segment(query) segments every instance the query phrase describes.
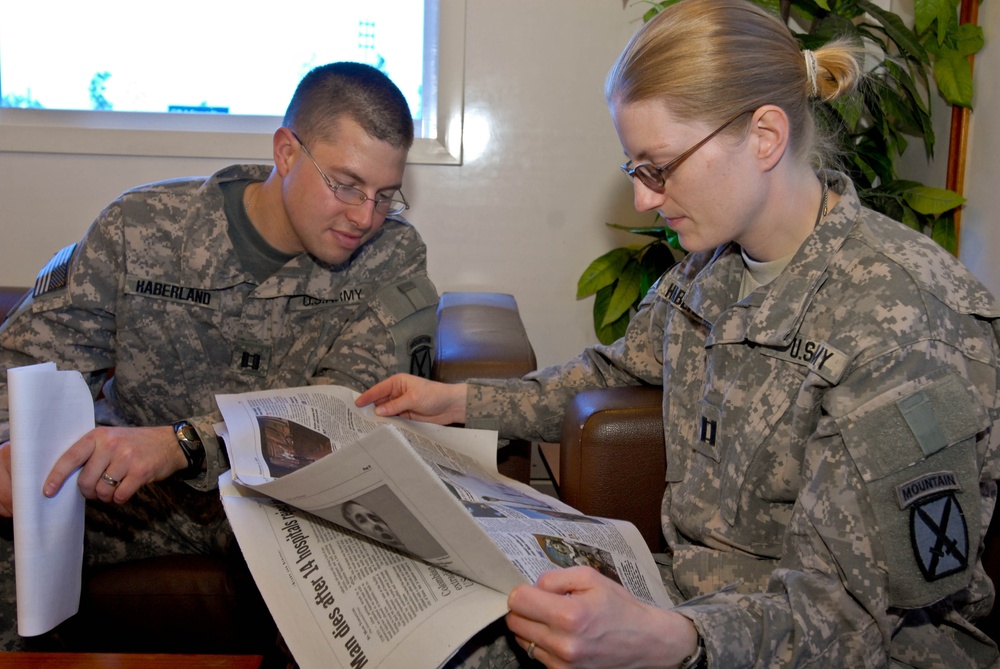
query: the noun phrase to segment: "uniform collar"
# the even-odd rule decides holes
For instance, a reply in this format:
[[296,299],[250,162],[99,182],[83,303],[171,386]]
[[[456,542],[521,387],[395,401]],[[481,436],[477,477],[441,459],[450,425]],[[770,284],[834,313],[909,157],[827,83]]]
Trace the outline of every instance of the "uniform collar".
[[[199,218],[198,225],[187,226],[191,233],[185,242],[186,250],[202,260],[203,265],[199,272],[209,288],[226,288],[242,283],[253,284],[257,281],[234,262],[235,250],[228,233],[228,224],[223,205],[224,195],[219,185],[230,181],[247,180],[262,181],[270,175],[271,166],[249,164],[228,166],[207,178],[202,185],[198,205],[190,208],[189,215]],[[342,288],[330,279],[330,273],[347,273],[359,255],[364,253],[384,232],[385,228],[363,246],[346,262],[335,266],[319,262],[307,253],[302,253],[289,261],[256,289],[255,294],[262,298],[302,295],[307,295],[321,299],[334,299]],[[386,225],[391,227],[391,222],[387,220]]]
[[841,196],[837,203],[808,236],[784,271],[769,286],[753,319],[749,324],[746,335],[749,340],[768,346],[784,346],[791,343],[814,296],[821,286],[833,258],[840,252],[860,215],[862,207],[853,184],[846,176],[838,172],[826,171],[819,175],[826,180],[831,190]]
[[718,248],[708,262],[695,256],[682,263],[674,277],[684,288],[683,307],[713,328],[709,342],[750,340],[763,345],[781,347],[790,344],[800,325],[812,298],[821,286],[832,259],[841,249],[858,219],[862,208],[853,184],[843,173],[824,170],[820,175],[841,198],[806,239],[783,272],[763,291],[759,289],[738,303],[740,285],[744,267],[739,247],[732,243]]
[[192,220],[183,228],[188,232],[183,242],[182,262],[192,263],[192,259],[197,259],[194,276],[203,278],[198,281],[211,289],[227,288],[242,283],[253,283],[255,279],[250,274],[242,270],[234,260],[235,250],[228,233],[228,222],[224,209],[224,195],[220,185],[226,182],[241,180],[265,180],[270,172],[270,167],[265,165],[232,165],[216,172],[202,182],[187,211],[187,216]]

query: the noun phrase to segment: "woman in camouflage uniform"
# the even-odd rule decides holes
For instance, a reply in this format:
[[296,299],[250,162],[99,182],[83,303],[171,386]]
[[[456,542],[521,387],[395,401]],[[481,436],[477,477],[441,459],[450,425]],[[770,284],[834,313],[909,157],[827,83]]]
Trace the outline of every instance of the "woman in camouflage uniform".
[[556,442],[564,408],[576,392],[591,387],[662,383],[667,469],[662,523],[668,547],[666,581],[679,606],[663,611],[641,604],[590,568],[556,570],[510,593],[507,625],[530,656],[550,666],[777,667],[989,666],[998,663],[997,646],[971,623],[991,608],[995,591],[979,560],[996,495],[997,459],[998,304],[962,265],[927,238],[862,206],[847,176],[817,168],[811,100],[832,100],[855,88],[861,72],[852,47],[839,43],[803,53],[784,25],[744,0],[686,0],[662,12],[634,37],[608,76],[607,99],[626,157],[638,211],[659,211],[690,253],[652,288],[623,339],[519,380],[440,386],[397,375],[361,396],[381,412],[436,422],[499,426],[502,435]]

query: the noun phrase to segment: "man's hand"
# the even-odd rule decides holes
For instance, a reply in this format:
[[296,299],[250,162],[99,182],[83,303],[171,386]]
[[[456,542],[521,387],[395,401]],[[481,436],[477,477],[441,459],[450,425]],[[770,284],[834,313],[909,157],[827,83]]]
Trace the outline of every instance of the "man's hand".
[[466,384],[448,384],[432,381],[406,374],[397,374],[377,384],[363,393],[357,398],[356,403],[359,407],[374,403],[376,414],[380,416],[399,416],[409,419],[445,425],[466,422]]
[[579,566],[545,572],[534,586],[522,585],[513,590],[508,599],[509,613],[506,618],[507,624],[523,648],[548,667],[600,667],[617,668],[658,666],[675,667],[696,649],[697,633],[692,623],[681,615],[644,604],[636,599],[621,586],[589,567]]
[[[57,460],[43,486],[43,493],[49,497],[55,495],[73,471],[82,466],[78,479],[78,485],[85,498],[124,504],[142,485],[164,479],[187,466],[187,461],[177,442],[173,428],[169,426],[158,427],[99,427],[89,432],[76,442]],[[112,482],[103,477],[106,473]]]
[[0,516],[5,517],[12,517],[12,477],[11,466],[10,441],[0,444]]

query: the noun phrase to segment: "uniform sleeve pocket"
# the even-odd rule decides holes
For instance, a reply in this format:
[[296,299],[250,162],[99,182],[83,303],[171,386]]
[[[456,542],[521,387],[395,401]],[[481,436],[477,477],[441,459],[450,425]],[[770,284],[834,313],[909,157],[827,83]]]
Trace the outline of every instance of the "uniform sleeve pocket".
[[876,526],[870,537],[880,558],[887,566],[888,595],[891,606],[922,607],[961,589],[968,583],[980,538],[980,499],[976,443],[977,434],[989,424],[986,409],[960,376],[948,375],[916,387],[907,395],[869,403],[839,421],[846,446],[864,482]]

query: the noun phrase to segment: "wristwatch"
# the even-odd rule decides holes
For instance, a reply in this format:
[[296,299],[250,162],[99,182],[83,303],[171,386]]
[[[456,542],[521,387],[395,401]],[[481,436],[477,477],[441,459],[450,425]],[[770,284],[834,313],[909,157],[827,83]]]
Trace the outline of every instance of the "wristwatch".
[[179,472],[179,476],[184,480],[190,480],[198,477],[201,473],[205,458],[205,450],[202,442],[195,428],[187,421],[180,421],[172,425],[179,445],[188,463],[187,467]]
[[677,669],[707,669],[707,654],[705,649],[704,640],[699,633],[698,637],[696,650],[689,656],[684,659]]

